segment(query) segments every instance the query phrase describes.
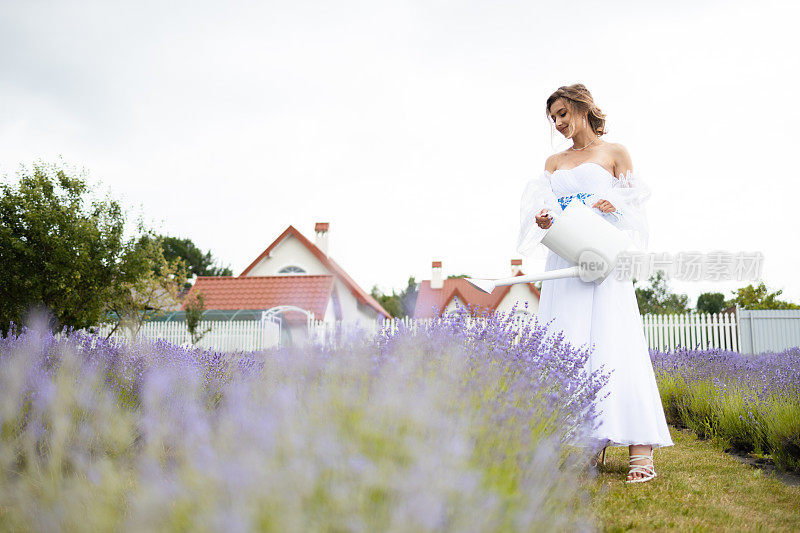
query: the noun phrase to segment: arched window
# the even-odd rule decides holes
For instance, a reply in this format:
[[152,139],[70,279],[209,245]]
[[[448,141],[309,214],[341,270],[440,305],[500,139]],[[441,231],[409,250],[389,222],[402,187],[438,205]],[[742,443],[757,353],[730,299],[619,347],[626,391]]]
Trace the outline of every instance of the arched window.
[[279,274],[296,274],[305,273],[306,271],[302,268],[298,266],[291,265],[289,266],[284,267],[278,271]]

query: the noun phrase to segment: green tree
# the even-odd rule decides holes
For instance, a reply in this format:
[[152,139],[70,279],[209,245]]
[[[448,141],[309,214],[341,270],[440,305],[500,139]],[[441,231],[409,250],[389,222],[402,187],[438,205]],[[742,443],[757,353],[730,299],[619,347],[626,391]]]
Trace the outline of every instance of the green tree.
[[106,305],[107,313],[102,321],[112,323],[113,327],[107,336],[110,336],[121,327],[125,328],[132,337],[136,336],[146,320],[161,316],[166,311],[175,309],[180,305],[179,290],[185,284],[187,275],[185,265],[179,257],[169,262],[164,256],[159,238],[151,234],[144,234],[135,244],[131,250],[124,255],[120,266],[127,271],[140,272],[133,280],[121,280],[115,284]]
[[784,291],[780,290],[771,293],[763,282],[760,282],[756,288],[751,284],[733,291],[732,292],[734,296],[729,302],[743,309],[753,309],[757,310],[774,309],[800,309],[798,305],[790,302],[779,300],[777,297]]
[[383,294],[378,288],[375,284],[371,290],[371,294],[392,317],[401,318],[408,316],[413,316],[418,292],[418,286],[413,275],[408,280],[406,288],[398,294],[394,289],[391,295]]
[[[635,290],[638,306],[641,314],[653,313],[654,314],[661,314],[684,313],[688,311],[688,296],[684,294],[676,294],[671,292],[668,286],[664,272],[658,269],[648,280],[649,286],[634,289]],[[636,285],[636,279],[632,280]]]
[[187,299],[184,307],[186,315],[187,328],[190,334],[192,344],[195,344],[213,328],[209,327],[202,331],[199,330],[199,326],[203,313],[205,309],[204,296],[201,292],[193,292]]
[[697,301],[696,308],[697,312],[714,314],[719,313],[727,307],[724,294],[716,292],[707,292],[699,295]]
[[406,288],[400,293],[400,298],[405,316],[413,317],[415,311],[419,288],[414,276],[410,276],[408,279]]
[[399,318],[405,316],[400,299],[398,294],[393,290],[391,295],[384,294],[378,289],[377,285],[374,285],[371,290],[371,294],[378,302],[392,317]]
[[97,324],[106,313],[106,307],[117,283],[134,281],[141,273],[134,262],[122,260],[134,249],[135,239],[124,239],[125,219],[121,206],[113,199],[91,199],[91,189],[81,176],[61,165],[50,165],[39,162],[29,169],[22,166],[16,183],[0,183],[0,280],[0,330],[7,331],[11,322],[22,324],[29,309],[43,306],[51,311],[58,325],[82,328]]
[[[164,256],[169,262],[179,258],[183,260],[188,270],[188,276],[232,276],[232,270],[227,266],[221,266],[210,251],[202,252],[189,238],[181,238],[161,235],[160,238]],[[189,288],[192,285],[187,282],[185,288]]]
[[85,175],[63,165],[37,162],[30,169],[22,167],[14,184],[6,176],[0,186],[0,277],[0,331],[7,332],[11,323],[22,324],[31,308],[47,308],[53,317],[55,327],[87,328],[107,322],[130,325],[134,330],[148,312],[173,305],[171,298],[185,278],[181,263],[166,261],[155,237],[139,222],[134,236],[126,237],[126,218],[118,202],[110,197],[99,198],[85,180]]

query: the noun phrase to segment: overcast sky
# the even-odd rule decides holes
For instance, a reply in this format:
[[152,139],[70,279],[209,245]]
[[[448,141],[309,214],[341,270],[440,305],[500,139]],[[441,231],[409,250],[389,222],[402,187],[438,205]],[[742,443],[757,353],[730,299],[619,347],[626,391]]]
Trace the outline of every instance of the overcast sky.
[[[442,260],[444,276],[506,277],[516,252],[520,196],[526,182],[541,173],[547,156],[572,144],[551,131],[545,112],[545,99],[561,85],[584,83],[607,118],[608,140],[626,145],[635,169],[652,186],[650,251],[759,251],[764,254],[763,280],[799,303],[797,217],[800,205],[798,69],[800,2],[605,1],[535,2],[362,1],[212,2],[100,2],[2,1],[0,14],[0,173],[12,181],[20,165],[40,159],[85,168],[92,180],[164,234],[190,238],[239,273],[291,223],[313,241],[314,222],[330,222],[330,254],[367,291],[376,283],[385,292],[405,287],[408,276],[429,280],[432,260]],[[691,305],[701,291],[729,291],[750,282],[673,282],[673,289],[689,294]],[[526,274],[543,267],[543,255],[523,260]]]

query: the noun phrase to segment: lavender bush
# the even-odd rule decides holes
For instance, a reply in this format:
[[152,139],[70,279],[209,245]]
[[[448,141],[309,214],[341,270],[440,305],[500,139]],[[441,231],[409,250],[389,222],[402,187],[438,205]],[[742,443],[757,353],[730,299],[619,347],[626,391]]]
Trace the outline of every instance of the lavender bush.
[[651,350],[651,355],[668,421],[676,425],[688,427],[702,437],[715,439],[727,446],[744,451],[762,454],[771,454],[777,466],[783,469],[800,471],[800,348],[792,348],[783,352],[746,355],[724,350],[677,350],[673,354]]
[[595,401],[608,376],[583,372],[589,352],[575,349],[534,321],[515,319],[513,311],[482,324],[468,324],[462,313],[416,331],[402,328],[392,335],[354,336],[334,347],[323,345],[236,354],[187,349],[161,342],[127,345],[76,332],[54,336],[37,327],[25,328],[0,341],[0,481],[1,523],[9,529],[44,530],[417,531],[592,530],[584,486],[591,450],[584,435],[596,421]]

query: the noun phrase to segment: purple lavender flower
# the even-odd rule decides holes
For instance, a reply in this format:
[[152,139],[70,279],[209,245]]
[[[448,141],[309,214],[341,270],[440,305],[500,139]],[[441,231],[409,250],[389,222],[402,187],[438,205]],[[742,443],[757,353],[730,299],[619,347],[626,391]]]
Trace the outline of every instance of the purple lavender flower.
[[338,332],[329,343],[245,353],[229,353],[180,347],[161,341],[126,344],[79,332],[50,333],[23,327],[0,341],[0,419],[2,443],[0,497],[6,504],[8,521],[20,529],[135,529],[194,528],[395,530],[521,529],[589,529],[589,510],[576,505],[586,496],[581,481],[591,452],[585,435],[597,421],[596,396],[609,376],[585,371],[590,349],[573,347],[533,318],[486,313],[477,321],[471,309],[440,318],[418,328],[401,327],[393,333]]

